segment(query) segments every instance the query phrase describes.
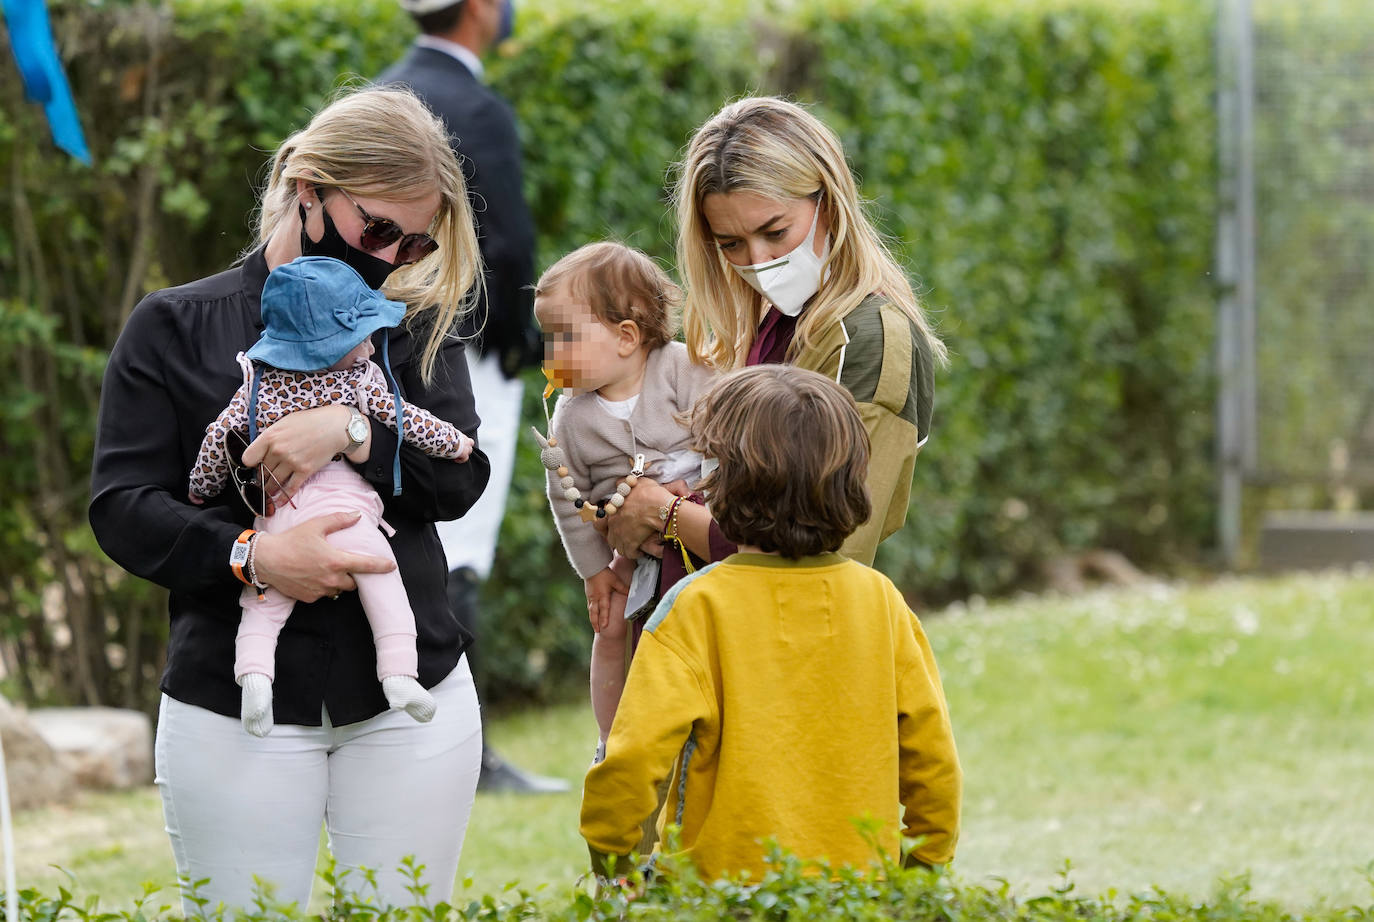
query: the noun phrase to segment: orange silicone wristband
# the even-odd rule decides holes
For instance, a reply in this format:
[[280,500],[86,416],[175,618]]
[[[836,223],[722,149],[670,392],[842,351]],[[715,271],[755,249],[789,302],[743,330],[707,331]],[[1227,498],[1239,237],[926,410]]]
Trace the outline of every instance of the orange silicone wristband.
[[237,579],[247,585],[253,585],[243,572],[244,565],[247,561],[250,538],[257,533],[251,528],[245,530],[237,537],[231,550],[230,565],[233,573]]

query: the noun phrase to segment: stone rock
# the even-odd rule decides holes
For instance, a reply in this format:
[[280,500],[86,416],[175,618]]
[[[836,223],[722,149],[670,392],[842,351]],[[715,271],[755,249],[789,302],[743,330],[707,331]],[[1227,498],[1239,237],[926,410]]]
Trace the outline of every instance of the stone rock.
[[34,728],[26,712],[0,697],[0,739],[3,743],[7,777],[12,809],[16,810],[31,809],[55,803],[69,803],[76,795],[77,785],[71,773],[61,762],[57,752]]
[[1049,590],[1066,594],[1077,594],[1086,590],[1090,584],[1103,584],[1117,586],[1132,586],[1147,582],[1149,578],[1120,553],[1105,549],[1090,549],[1081,552],[1064,555],[1047,560],[1041,566],[1042,575]]
[[81,787],[104,790],[122,790],[150,784],[153,779],[153,742],[151,722],[146,714],[135,710],[106,707],[36,708],[29,715],[34,728],[56,751],[60,760]]

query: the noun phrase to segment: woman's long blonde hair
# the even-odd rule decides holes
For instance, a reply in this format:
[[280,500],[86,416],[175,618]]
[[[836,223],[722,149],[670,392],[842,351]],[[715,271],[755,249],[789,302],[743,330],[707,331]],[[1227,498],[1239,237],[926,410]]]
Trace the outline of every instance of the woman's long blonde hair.
[[341,189],[352,195],[403,203],[416,202],[438,192],[440,206],[430,233],[439,244],[438,251],[414,264],[396,269],[382,289],[388,297],[408,303],[407,325],[423,317],[429,329],[421,350],[420,374],[426,382],[431,381],[439,350],[455,325],[476,303],[483,275],[472,214],[459,161],[450,146],[443,123],[408,89],[372,87],[348,90],[315,115],[307,126],[284,140],[275,153],[257,220],[258,242],[266,242],[297,205],[296,180]]
[[782,202],[812,197],[827,218],[831,243],[824,279],[815,300],[800,318],[788,355],[792,359],[824,330],[858,306],[870,293],[879,295],[903,311],[928,342],[937,363],[946,361],[946,350],[932,330],[908,280],[863,210],[856,184],[836,135],[800,105],[772,97],[751,97],[729,104],[696,131],[678,168],[674,195],[678,220],[677,259],[688,292],[682,323],[692,359],[726,370],[744,366],[764,309],[763,298],[732,269],[716,244],[701,208],[707,195],[744,191]]

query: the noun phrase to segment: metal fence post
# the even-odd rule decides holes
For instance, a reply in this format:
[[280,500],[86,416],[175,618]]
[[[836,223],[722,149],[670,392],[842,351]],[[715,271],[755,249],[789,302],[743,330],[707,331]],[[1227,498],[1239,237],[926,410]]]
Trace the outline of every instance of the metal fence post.
[[1219,209],[1216,245],[1216,270],[1219,293],[1217,313],[1217,457],[1219,472],[1218,544],[1224,564],[1234,567],[1238,562],[1241,541],[1244,473],[1256,464],[1254,361],[1255,311],[1254,77],[1252,12],[1250,0],[1223,0],[1219,3],[1216,42],[1218,85],[1217,97]]

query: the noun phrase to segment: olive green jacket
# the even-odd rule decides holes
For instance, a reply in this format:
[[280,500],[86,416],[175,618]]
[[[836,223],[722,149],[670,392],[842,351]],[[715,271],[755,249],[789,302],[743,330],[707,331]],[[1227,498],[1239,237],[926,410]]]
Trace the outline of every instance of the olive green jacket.
[[934,365],[928,342],[901,310],[876,296],[868,298],[798,355],[794,364],[823,374],[842,384],[855,399],[870,440],[870,460],[867,483],[873,508],[869,519],[845,541],[839,552],[852,559],[871,566],[879,543],[902,526],[906,518],[915,458],[927,439],[932,415]]

